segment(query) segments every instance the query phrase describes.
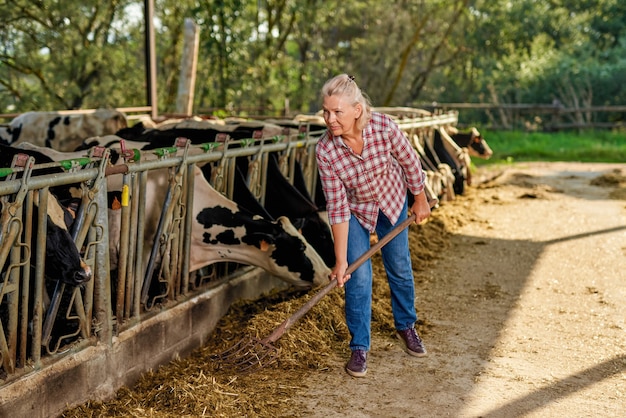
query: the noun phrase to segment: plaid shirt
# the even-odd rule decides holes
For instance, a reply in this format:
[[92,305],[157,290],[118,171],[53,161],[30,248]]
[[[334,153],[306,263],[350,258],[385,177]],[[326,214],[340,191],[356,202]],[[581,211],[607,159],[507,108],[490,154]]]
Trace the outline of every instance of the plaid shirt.
[[362,133],[364,144],[361,156],[354,153],[343,141],[341,137],[334,137],[328,129],[320,139],[316,147],[316,157],[322,186],[327,202],[327,209],[330,223],[335,224],[349,221],[351,214],[355,215],[363,227],[371,232],[375,230],[379,208],[393,224],[397,223],[406,198],[407,188],[415,196],[423,191],[425,178],[418,155],[405,135],[389,117],[381,113],[373,112],[372,117]]

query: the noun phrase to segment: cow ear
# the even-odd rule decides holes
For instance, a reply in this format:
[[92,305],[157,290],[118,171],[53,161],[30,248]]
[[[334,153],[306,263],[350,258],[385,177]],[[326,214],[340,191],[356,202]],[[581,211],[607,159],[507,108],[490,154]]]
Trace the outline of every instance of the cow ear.
[[289,227],[292,226],[293,226],[291,222],[287,216],[279,216],[276,220],[278,224],[280,224],[284,229]]
[[279,216],[276,221],[277,223],[287,234],[294,235],[298,234],[297,230],[289,219],[288,217],[284,216]]

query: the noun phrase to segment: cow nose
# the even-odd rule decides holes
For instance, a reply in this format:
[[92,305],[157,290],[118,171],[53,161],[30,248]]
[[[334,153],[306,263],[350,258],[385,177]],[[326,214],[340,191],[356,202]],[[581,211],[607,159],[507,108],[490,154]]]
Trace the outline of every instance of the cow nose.
[[83,269],[75,272],[74,277],[74,282],[77,284],[81,284],[87,282],[91,279],[92,275],[91,270],[89,266],[85,266],[87,267]]

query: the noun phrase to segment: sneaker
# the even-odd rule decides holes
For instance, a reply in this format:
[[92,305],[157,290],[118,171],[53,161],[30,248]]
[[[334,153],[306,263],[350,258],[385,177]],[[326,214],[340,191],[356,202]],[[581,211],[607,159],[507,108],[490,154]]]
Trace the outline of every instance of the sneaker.
[[427,355],[427,352],[421,339],[414,328],[410,328],[402,331],[397,331],[398,338],[403,344],[403,349],[410,355],[417,357],[423,357]]
[[345,369],[348,374],[354,377],[365,377],[367,370],[366,360],[367,356],[367,352],[363,350],[353,350],[350,359],[346,365]]

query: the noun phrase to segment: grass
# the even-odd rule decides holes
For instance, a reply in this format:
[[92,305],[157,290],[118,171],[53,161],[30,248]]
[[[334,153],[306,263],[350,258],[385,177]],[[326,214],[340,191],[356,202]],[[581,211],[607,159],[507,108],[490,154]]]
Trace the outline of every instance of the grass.
[[595,131],[581,132],[561,132],[555,133],[504,131],[480,131],[493,151],[493,157],[488,160],[473,158],[472,162],[478,166],[528,161],[555,161],[578,162],[626,162],[626,132]]

